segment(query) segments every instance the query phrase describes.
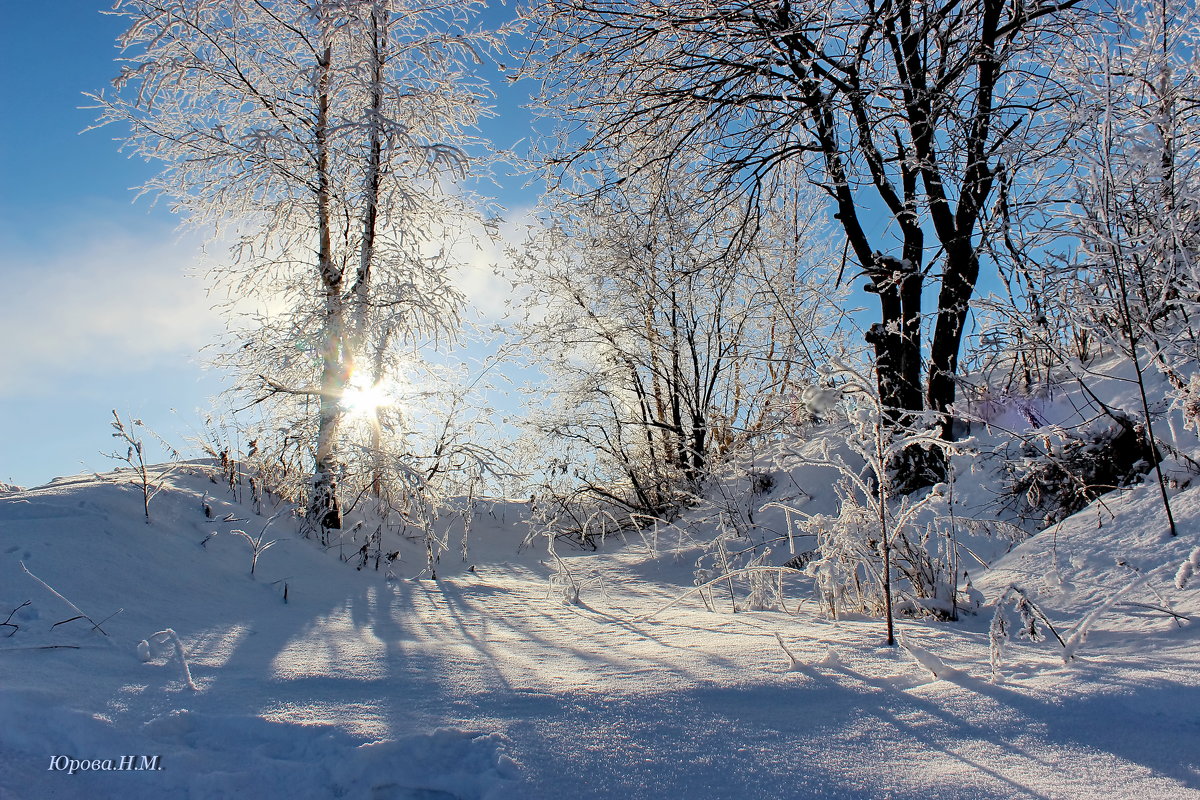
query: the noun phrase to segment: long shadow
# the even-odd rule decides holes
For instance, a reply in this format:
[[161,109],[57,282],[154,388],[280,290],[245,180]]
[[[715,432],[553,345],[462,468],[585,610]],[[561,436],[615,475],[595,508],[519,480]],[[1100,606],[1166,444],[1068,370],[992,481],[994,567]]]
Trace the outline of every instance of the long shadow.
[[[1138,780],[1141,767],[1187,791],[1200,788],[1200,689],[1164,680],[1148,687],[1114,680],[1100,692],[1056,702],[966,677],[954,678],[961,691],[907,691],[892,682],[837,665],[801,667],[801,680],[736,674],[740,661],[720,652],[712,629],[690,620],[634,623],[593,603],[569,608],[544,599],[541,588],[514,578],[386,583],[376,575],[338,576],[324,585],[294,585],[286,607],[268,581],[287,575],[290,563],[312,575],[310,542],[294,540],[269,551],[259,580],[225,581],[249,607],[214,596],[210,608],[189,599],[178,613],[167,607],[162,614],[192,646],[192,672],[202,691],[181,691],[176,664],[142,667],[131,659],[129,673],[141,686],[137,700],[112,698],[112,716],[128,728],[178,708],[219,716],[265,717],[287,723],[335,722],[359,738],[398,738],[447,725],[505,731],[527,775],[518,797],[745,797],[750,786],[754,797],[1042,798],[1053,773],[1068,779],[1100,762]],[[683,659],[674,632],[709,634],[706,653]],[[244,554],[218,542],[198,557],[243,561]],[[555,659],[563,660],[563,673],[583,676],[577,685],[553,685]],[[547,672],[535,678],[522,676],[520,659],[539,660]],[[588,669],[611,672],[599,687],[586,684]],[[180,570],[180,592],[205,592]],[[710,681],[704,666],[722,670],[722,686]],[[654,643],[629,652],[620,652],[628,641]],[[774,627],[749,616],[764,636]],[[330,558],[329,569],[348,569]],[[266,613],[254,603],[276,604]]]

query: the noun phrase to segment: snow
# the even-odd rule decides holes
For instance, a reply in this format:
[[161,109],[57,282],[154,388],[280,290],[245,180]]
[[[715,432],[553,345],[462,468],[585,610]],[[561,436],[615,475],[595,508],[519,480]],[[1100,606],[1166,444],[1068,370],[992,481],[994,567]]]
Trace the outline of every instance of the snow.
[[[708,797],[1103,798],[1200,797],[1200,626],[1200,592],[1173,584],[1200,541],[1200,489],[1177,490],[1172,497],[1182,536],[1167,538],[1154,484],[1109,496],[970,575],[989,603],[1013,583],[1023,587],[1067,637],[1088,622],[1069,661],[1052,642],[1010,641],[1004,650],[1003,684],[991,681],[988,607],[956,624],[901,618],[901,647],[884,647],[882,621],[852,616],[827,620],[812,599],[811,578],[788,577],[783,584],[787,611],[733,611],[717,592],[710,612],[697,594],[663,610],[692,587],[699,544],[672,527],[649,539],[611,540],[595,553],[556,548],[566,567],[583,581],[573,604],[551,582],[561,572],[541,541],[524,548],[523,504],[503,501],[482,509],[472,528],[470,564],[443,555],[439,581],[411,580],[424,566],[420,546],[403,552],[394,581],[299,536],[283,514],[267,532],[278,544],[261,553],[252,578],[251,549],[231,528],[259,532],[264,522],[192,467],[173,474],[144,522],[140,492],[123,473],[74,477],[0,497],[0,621],[11,609],[17,629],[0,628],[0,798],[218,798],[259,795],[295,798],[704,798]],[[124,755],[159,756],[161,769],[132,771],[67,770],[70,761],[119,760]],[[22,570],[21,564],[103,628],[103,636],[76,612]],[[1150,607],[1169,607],[1186,622]]]

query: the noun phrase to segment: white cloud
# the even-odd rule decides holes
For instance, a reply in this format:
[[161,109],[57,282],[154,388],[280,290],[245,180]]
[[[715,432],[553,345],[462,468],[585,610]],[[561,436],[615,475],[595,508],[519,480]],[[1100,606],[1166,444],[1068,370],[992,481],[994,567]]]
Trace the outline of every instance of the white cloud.
[[488,322],[502,321],[510,311],[509,302],[515,298],[513,285],[508,276],[510,269],[510,259],[507,249],[511,247],[521,247],[525,242],[529,226],[537,224],[534,208],[519,208],[509,213],[499,227],[499,236],[493,240],[481,240],[479,244],[463,244],[459,257],[463,265],[457,277],[459,288],[466,296],[468,304]]
[[6,343],[6,381],[0,385],[0,395],[21,395],[77,377],[150,368],[187,359],[219,335],[222,323],[211,307],[203,279],[192,277],[201,256],[198,240],[166,231],[138,232],[95,230],[81,232],[64,227],[65,243],[39,250],[16,248],[0,242],[7,263],[2,274],[6,291],[0,294],[0,332]]
[[[199,351],[219,338],[223,329],[222,317],[211,308],[218,296],[208,296],[209,283],[202,277],[203,254],[199,235],[183,236],[163,226],[149,225],[116,229],[79,221],[64,225],[60,243],[36,246],[0,235],[0,287],[0,336],[4,340],[6,381],[0,383],[0,397],[19,397],[68,390],[71,384],[92,377],[181,365],[189,360],[200,361]],[[470,305],[489,323],[505,318],[514,289],[504,276],[508,269],[507,247],[524,242],[527,225],[534,221],[532,209],[518,209],[501,227],[501,236],[461,254],[462,267],[457,277]]]

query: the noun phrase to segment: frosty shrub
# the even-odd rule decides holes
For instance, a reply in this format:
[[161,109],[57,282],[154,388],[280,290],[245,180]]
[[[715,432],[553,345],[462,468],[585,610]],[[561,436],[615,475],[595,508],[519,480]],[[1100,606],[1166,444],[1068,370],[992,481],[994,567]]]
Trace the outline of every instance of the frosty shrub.
[[1001,670],[1005,644],[1016,636],[1032,642],[1044,641],[1046,631],[1051,633],[1065,652],[1068,646],[1040,607],[1018,586],[1010,585],[996,602],[994,614],[989,629],[991,673],[994,682],[1001,682],[1003,678]]
[[693,572],[693,588],[683,596],[698,594],[709,611],[717,611],[724,605],[734,612],[747,611],[782,611],[790,613],[787,604],[784,581],[786,575],[802,575],[801,571],[790,563],[779,567],[770,563],[772,549],[743,539],[729,538],[728,532],[724,532],[706,545],[697,560]]
[[548,584],[548,597],[557,596],[565,605],[580,605],[583,590],[590,588],[599,588],[602,593],[606,595],[606,588],[603,577],[599,572],[592,570],[585,573],[575,573],[557,552],[555,544],[557,537],[551,527],[543,527],[541,534],[546,540],[547,552],[552,562],[554,571],[550,576]]
[[844,477],[836,487],[840,507],[836,515],[797,516],[800,531],[816,537],[815,555],[805,568],[815,579],[822,603],[833,617],[845,612],[861,612],[877,615],[887,614],[888,598],[884,570],[885,560],[891,569],[892,593],[896,613],[951,619],[956,618],[955,553],[954,532],[946,516],[945,483],[919,495],[898,497],[882,510],[877,499],[866,494],[854,481]]
[[947,459],[964,447],[941,438],[935,415],[915,417],[907,426],[898,427],[882,405],[875,380],[844,364],[826,369],[828,381],[842,384],[848,413],[844,447],[836,451],[827,443],[818,457],[801,456],[802,462],[831,468],[839,477],[835,488],[839,508],[835,515],[811,515],[796,511],[797,529],[816,538],[816,556],[805,568],[816,580],[822,603],[834,617],[845,611],[859,611],[887,617],[889,645],[894,643],[892,619],[896,612],[952,618],[956,615],[956,544],[947,501],[950,485],[942,482],[927,490],[906,494],[900,490],[908,482],[905,476],[895,474],[896,465],[911,462],[899,456],[921,449]]
[[1156,460],[1136,424],[1121,412],[1111,412],[1079,427],[1046,426],[1018,441],[1019,455],[1006,460],[1004,467],[1008,477],[1005,491],[1009,506],[1024,518],[1038,520],[1048,527],[1077,512],[1105,493],[1132,484],[1148,471]]
[[155,433],[146,427],[140,419],[133,419],[128,426],[120,417],[117,411],[113,410],[113,420],[110,424],[114,431],[111,435],[127,445],[127,451],[123,453],[117,452],[106,454],[109,458],[126,463],[134,472],[136,477],[131,481],[142,491],[143,507],[146,524],[151,524],[149,508],[150,502],[164,487],[164,480],[178,465],[174,463],[156,466],[147,465],[143,436],[138,433],[140,429],[159,441],[168,452],[173,460],[178,459],[179,453]]

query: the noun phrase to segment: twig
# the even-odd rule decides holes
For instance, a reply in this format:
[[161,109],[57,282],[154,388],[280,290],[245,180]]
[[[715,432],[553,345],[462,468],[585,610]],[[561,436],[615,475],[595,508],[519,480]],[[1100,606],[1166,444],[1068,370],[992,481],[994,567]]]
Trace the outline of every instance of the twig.
[[1193,618],[1187,615],[1180,614],[1170,609],[1156,605],[1129,601],[1124,601],[1118,604],[1118,605],[1142,608],[1157,611],[1175,618],[1176,621],[1184,621],[1191,622]]
[[65,603],[78,614],[92,623],[93,629],[98,630],[107,637],[107,632],[102,629],[99,624],[51,586],[28,570],[23,561],[18,561],[23,571],[46,589]]
[[774,632],[774,636],[780,646],[788,658],[790,663],[787,671],[795,671],[800,667],[800,663],[796,657],[786,645],[778,632]]
[[263,544],[263,538],[267,529],[283,511],[281,510],[269,518],[263,526],[256,538],[239,529],[230,530],[230,533],[244,538],[248,543],[252,551],[252,559],[250,573],[252,577],[255,573],[257,561],[261,553],[276,544],[278,540],[272,540]]
[[666,605],[651,613],[634,618],[634,622],[646,621],[670,609],[686,598],[717,583],[727,580],[732,584],[732,577],[758,572],[776,572],[782,575],[784,571],[805,574],[800,570],[782,566],[751,566],[728,572],[709,581],[689,589]]
[[16,647],[8,647],[0,648],[0,652],[38,650],[61,649],[83,649],[78,645],[63,645],[46,645],[38,646]]
[[22,608],[31,604],[31,601],[27,600],[12,610],[4,622],[0,624],[2,626],[12,627],[13,631],[7,636],[12,637],[19,629],[19,625],[10,622],[14,614]]
[[150,652],[150,641],[160,644],[172,643],[174,653],[180,663],[185,687],[196,692],[198,688],[193,681],[181,640],[173,629],[167,628],[151,635],[148,640],[143,640],[139,645],[139,652],[144,660],[149,660]]

